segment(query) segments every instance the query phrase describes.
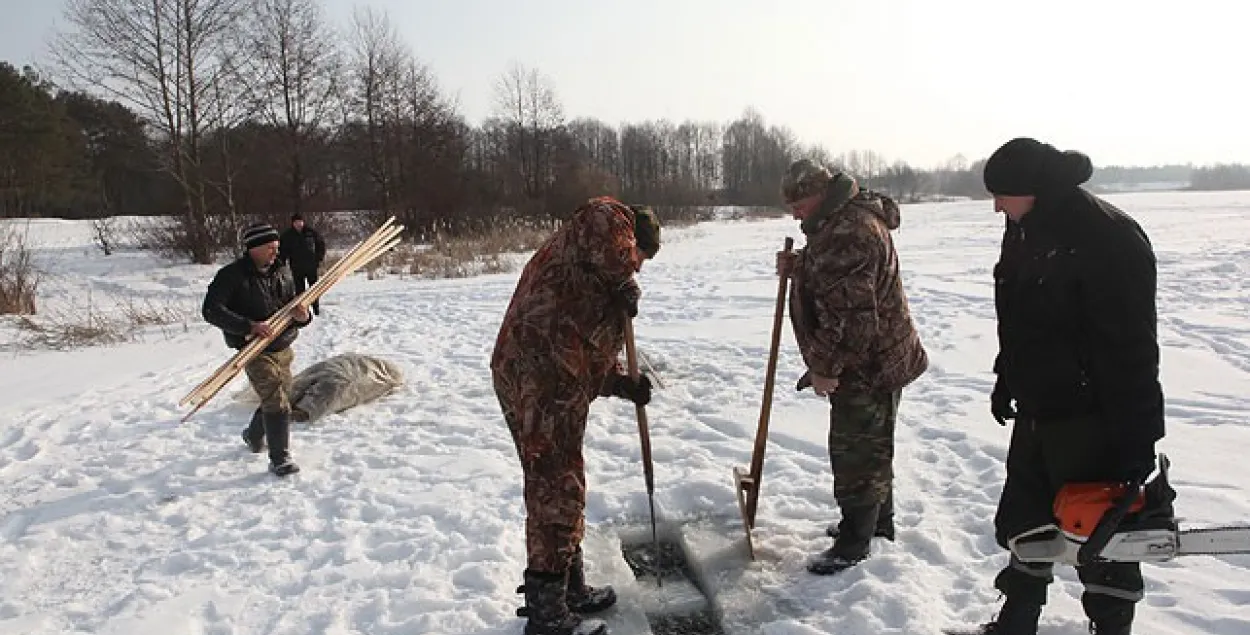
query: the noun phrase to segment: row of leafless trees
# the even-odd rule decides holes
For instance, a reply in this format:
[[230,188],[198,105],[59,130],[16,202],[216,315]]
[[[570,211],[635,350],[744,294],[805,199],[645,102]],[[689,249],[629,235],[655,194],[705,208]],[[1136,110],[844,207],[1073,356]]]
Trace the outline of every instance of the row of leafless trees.
[[788,161],[805,154],[842,166],[874,186],[905,198],[937,192],[959,195],[980,195],[976,168],[959,159],[939,170],[921,171],[866,151],[836,156],[798,142],[786,128],[768,124],[752,109],[731,123],[653,121],[612,126],[593,119],[566,117],[550,78],[515,63],[496,79],[494,114],[479,126],[469,125],[424,64],[414,56],[384,12],[357,8],[344,32],[328,22],[319,0],[68,0],[66,29],[54,41],[56,85],[36,72],[0,64],[0,81],[12,85],[26,102],[13,105],[0,98],[0,117],[12,113],[27,124],[29,136],[1,140],[0,146],[0,215],[154,215],[170,219],[161,230],[177,252],[199,263],[210,263],[244,221],[261,216],[282,223],[290,213],[358,209],[370,224],[381,214],[393,214],[420,233],[473,231],[503,215],[542,222],[562,216],[587,196],[607,193],[677,211],[715,204],[769,205],[778,203],[778,184]]

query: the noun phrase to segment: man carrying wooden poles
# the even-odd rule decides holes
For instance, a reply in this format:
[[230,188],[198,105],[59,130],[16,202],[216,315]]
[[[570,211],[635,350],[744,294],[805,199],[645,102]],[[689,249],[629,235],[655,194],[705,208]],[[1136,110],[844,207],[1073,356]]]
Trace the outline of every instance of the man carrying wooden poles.
[[326,293],[336,284],[352,273],[380,257],[399,243],[403,225],[392,225],[395,219],[392,215],[374,234],[357,244],[332,266],[311,286],[265,320],[272,335],[257,337],[251,337],[246,345],[238,349],[234,356],[218,367],[215,371],[180,400],[179,405],[193,404],[193,409],[184,416],[182,422],[186,421],[210,400],[272,342],[273,338],[285,331],[293,320],[293,313],[301,308],[306,308]]
[[307,308],[298,304],[293,308],[291,325],[275,335],[267,320],[297,296],[290,270],[282,263],[275,262],[279,247],[279,233],[266,223],[256,223],[245,228],[239,236],[246,253],[218,271],[209,286],[202,307],[202,314],[206,321],[222,330],[227,345],[235,349],[243,349],[249,337],[273,339],[270,343],[243,368],[261,403],[241,437],[253,453],[260,453],[268,444],[270,472],[278,476],[286,476],[300,471],[289,453],[291,372],[294,353],[291,346],[301,329],[312,321]]
[[829,449],[834,479],[834,495],[841,512],[841,522],[829,531],[835,544],[808,563],[810,573],[825,575],[842,571],[867,558],[873,535],[893,539],[893,470],[894,430],[901,390],[925,372],[929,360],[910,316],[897,256],[890,233],[900,225],[900,209],[892,199],[860,188],[852,176],[839,172],[835,174],[805,158],[790,165],[782,181],[783,198],[808,240],[798,253],[778,252],[778,275],[791,276],[790,314],[795,336],[807,369],[796,387],[800,391],[808,387],[831,403]]
[[636,314],[641,293],[635,277],[643,262],[655,256],[659,248],[659,224],[648,208],[630,207],[608,196],[588,200],[534,254],[522,272],[500,327],[490,365],[494,388],[519,457],[524,480],[527,562],[522,589],[526,604],[517,614],[528,618],[524,635],[606,635],[605,622],[581,616],[607,609],[617,601],[613,589],[586,585],[582,552],[586,483],[582,449],[590,403],[599,396],[616,396],[643,406],[650,401],[651,385],[647,377],[626,372],[617,360],[625,344],[627,324]]

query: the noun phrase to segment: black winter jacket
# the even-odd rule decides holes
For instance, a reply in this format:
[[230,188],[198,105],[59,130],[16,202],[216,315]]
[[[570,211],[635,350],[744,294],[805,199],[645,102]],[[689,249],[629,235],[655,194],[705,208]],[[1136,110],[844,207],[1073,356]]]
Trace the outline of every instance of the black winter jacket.
[[1017,223],[1008,220],[1001,255],[994,272],[999,349],[994,368],[1006,385],[1021,417],[1034,419],[1044,426],[1045,421],[1092,413],[1112,428],[1113,436],[1125,445],[1139,448],[1151,445],[1164,435],[1164,400],[1160,383],[1156,307],[1156,261],[1149,239],[1136,222],[1114,206],[1077,187],[1038,197],[1032,210]]
[[292,271],[307,272],[315,271],[325,258],[326,248],[324,241],[320,234],[306,224],[302,230],[297,230],[293,227],[288,228],[280,237],[279,259],[290,266]]
[[[219,270],[209,285],[202,307],[202,315],[206,321],[222,330],[228,347],[239,349],[246,345],[246,336],[250,333],[251,323],[264,321],[296,297],[293,279],[289,269],[277,261],[264,272],[258,270],[249,256],[245,254]],[[313,319],[310,313],[308,322],[294,322],[271,342],[265,351],[276,352],[285,349],[296,339],[299,330]]]

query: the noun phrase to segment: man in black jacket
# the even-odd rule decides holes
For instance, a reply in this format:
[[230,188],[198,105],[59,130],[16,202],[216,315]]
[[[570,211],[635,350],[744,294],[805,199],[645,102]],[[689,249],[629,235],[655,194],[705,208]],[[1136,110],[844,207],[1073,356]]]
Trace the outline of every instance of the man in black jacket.
[[[203,303],[202,314],[206,321],[222,330],[226,344],[232,348],[242,349],[251,337],[267,337],[273,333],[266,320],[297,296],[289,269],[277,259],[280,236],[269,224],[257,223],[246,228],[239,236],[247,252],[218,271],[209,286]],[[245,367],[245,372],[253,388],[262,400],[242,436],[251,451],[258,454],[268,445],[271,472],[281,477],[300,471],[289,454],[290,393],[293,381],[291,370],[294,353],[291,347],[300,329],[312,321],[307,308],[297,305],[292,314],[294,321]]]
[[[1138,224],[1117,208],[1080,187],[1094,172],[1088,156],[1020,137],[1001,146],[984,167],[985,188],[994,195],[995,209],[1007,215],[1000,259],[994,270],[999,349],[993,368],[998,377],[991,396],[991,412],[1000,425],[1015,418],[1006,464],[1006,477],[995,519],[996,541],[1004,548],[1020,533],[1054,522],[1052,507],[1058,488],[1069,482],[1127,482],[1145,479],[1154,469],[1156,441],[1164,436],[1164,401],[1159,379],[1159,351],[1156,332],[1156,262],[1150,241]],[[1080,602],[1098,635],[1128,635],[1144,586],[1138,563],[1099,563],[1076,568],[1085,588]],[[981,628],[986,635],[1034,635],[1052,576],[1051,565],[1023,563],[1013,556],[994,582],[1006,599],[997,619]]]
[[[302,293],[308,286],[318,282],[318,270],[325,258],[326,248],[323,238],[317,231],[307,225],[302,215],[296,212],[291,219],[291,226],[281,235],[279,258],[289,265],[294,282],[296,293]],[[319,315],[319,301],[312,304],[313,313]]]

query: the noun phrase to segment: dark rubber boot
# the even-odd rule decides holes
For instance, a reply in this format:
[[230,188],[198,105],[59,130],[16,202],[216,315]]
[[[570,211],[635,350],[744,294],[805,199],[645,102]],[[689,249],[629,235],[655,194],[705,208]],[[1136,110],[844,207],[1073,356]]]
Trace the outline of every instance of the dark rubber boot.
[[857,564],[869,556],[870,544],[875,527],[880,506],[874,504],[869,506],[844,507],[837,537],[832,547],[814,558],[807,564],[808,571],[817,575],[828,575],[840,572]]
[[602,587],[593,587],[585,584],[583,551],[579,547],[574,554],[569,571],[566,602],[570,610],[576,613],[585,614],[595,613],[608,609],[616,603],[617,597],[613,588],[609,584]]
[[[892,542],[895,540],[895,535],[893,501],[893,491],[892,487],[878,513],[876,525],[873,536],[883,538]],[[840,532],[838,523],[833,523],[828,526],[825,533],[831,538],[836,539]]]
[[1042,605],[1018,601],[1014,601],[1009,598],[1004,604],[996,619],[981,626],[979,630],[975,632],[979,635],[1037,635],[1038,623],[1042,609]]
[[1135,603],[1131,601],[1117,598],[1102,594],[1093,594],[1086,592],[1082,597],[1082,604],[1086,614],[1091,623],[1091,632],[1097,635],[1130,635],[1135,612]]
[[568,574],[544,573],[526,570],[524,577],[524,589],[526,605],[523,611],[528,618],[523,635],[608,635],[606,623],[601,620],[592,618],[584,618],[570,611],[566,601]]
[[253,413],[249,426],[242,432],[242,437],[249,450],[253,453],[261,453],[265,448],[265,430],[263,414],[259,408]]
[[289,451],[290,417],[288,413],[265,413],[264,418],[265,431],[269,446],[270,472],[278,476],[285,476],[299,472],[300,468],[291,460]]

